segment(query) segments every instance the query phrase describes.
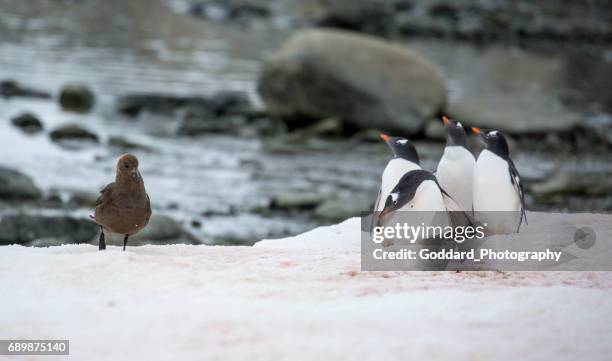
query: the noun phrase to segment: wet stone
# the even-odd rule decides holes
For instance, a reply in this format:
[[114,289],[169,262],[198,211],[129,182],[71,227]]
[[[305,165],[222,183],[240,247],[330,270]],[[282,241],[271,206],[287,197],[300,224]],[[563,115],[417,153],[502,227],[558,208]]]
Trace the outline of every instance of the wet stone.
[[43,127],[42,123],[37,116],[31,113],[26,112],[19,115],[11,119],[12,124],[20,129],[26,133],[31,133],[29,134],[37,133],[42,131]]

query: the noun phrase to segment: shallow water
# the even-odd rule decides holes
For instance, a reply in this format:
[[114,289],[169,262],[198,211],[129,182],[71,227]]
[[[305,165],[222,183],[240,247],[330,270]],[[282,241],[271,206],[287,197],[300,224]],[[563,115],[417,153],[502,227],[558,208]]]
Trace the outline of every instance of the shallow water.
[[[113,179],[114,161],[121,151],[105,145],[110,136],[123,136],[129,140],[150,147],[153,151],[134,151],[141,160],[142,172],[155,210],[175,217],[206,242],[229,237],[257,239],[295,233],[314,227],[319,222],[307,216],[285,214],[263,215],[256,210],[268,204],[270,196],[292,190],[320,192],[344,199],[365,193],[374,198],[380,173],[387,158],[386,148],[378,144],[315,140],[293,155],[266,151],[265,139],[241,136],[211,135],[194,138],[178,138],[171,136],[177,120],[148,114],[130,120],[119,115],[112,109],[117,96],[135,92],[152,92],[205,95],[227,90],[245,91],[257,105],[255,82],[262,60],[289,35],[289,31],[261,24],[233,26],[223,23],[202,21],[180,13],[180,3],[157,1],[88,0],[84,1],[0,1],[0,80],[9,79],[56,94],[63,83],[84,82],[96,93],[97,103],[93,112],[85,115],[63,112],[56,101],[20,98],[0,99],[0,164],[25,171],[47,193],[56,190],[66,197],[73,191],[96,192]],[[447,76],[451,101],[475,98],[495,105],[501,111],[510,111],[517,107],[530,109],[531,114],[553,111],[584,116],[584,111],[570,110],[560,102],[568,93],[584,91],[567,80],[569,59],[563,53],[551,55],[504,46],[481,49],[465,44],[442,43],[433,41],[409,41],[410,45],[439,64]],[[568,163],[562,163],[553,155],[517,152],[516,164],[527,179],[544,179],[562,168],[597,173],[612,172],[603,155],[574,155]],[[71,149],[61,147],[49,140],[48,131],[65,122],[81,124],[99,136],[102,143]],[[33,112],[41,118],[46,130],[38,135],[27,135],[10,125],[9,118],[24,111]],[[433,169],[442,149],[439,143],[419,143],[426,168]],[[611,117],[597,113],[598,124],[607,124]],[[202,222],[202,228],[191,227],[191,221]],[[91,210],[82,209],[74,212],[85,214]]]

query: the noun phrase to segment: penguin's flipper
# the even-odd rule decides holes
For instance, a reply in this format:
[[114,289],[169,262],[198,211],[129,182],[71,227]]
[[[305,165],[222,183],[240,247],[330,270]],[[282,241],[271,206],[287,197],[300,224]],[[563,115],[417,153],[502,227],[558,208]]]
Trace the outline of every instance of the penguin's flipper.
[[435,176],[434,179],[442,195],[444,205],[447,211],[450,220],[452,225],[474,225],[475,223],[473,217],[468,214],[450,195],[439,183]]
[[464,211],[461,207],[444,189],[440,188],[442,195],[444,204],[446,208],[449,218],[451,225],[455,226],[462,225],[466,226],[476,224],[473,218],[468,212]]
[[511,183],[514,187],[519,197],[521,204],[521,216],[519,220],[519,224],[517,230],[517,234],[524,218],[526,224],[528,224],[525,209],[524,189],[522,184],[520,175],[513,162],[512,159],[508,158],[509,171]]
[[447,192],[442,189],[441,190],[444,204],[448,212],[458,212],[463,211],[461,207]]

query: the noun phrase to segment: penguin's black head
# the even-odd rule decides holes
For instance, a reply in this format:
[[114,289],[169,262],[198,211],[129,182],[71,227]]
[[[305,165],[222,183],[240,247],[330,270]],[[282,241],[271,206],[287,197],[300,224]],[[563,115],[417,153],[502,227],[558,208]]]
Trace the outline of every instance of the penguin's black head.
[[385,224],[390,214],[401,208],[402,204],[400,204],[400,196],[402,196],[399,191],[394,189],[387,198],[384,206],[378,217],[379,221],[379,225],[381,224]]
[[465,130],[460,122],[452,120],[444,116],[442,118],[444,125],[446,133],[446,146],[461,146],[467,148],[467,139]]
[[479,134],[484,141],[488,150],[501,157],[505,159],[509,158],[509,149],[507,141],[503,133],[497,130],[484,129],[473,127],[472,128],[473,133]]
[[389,194],[385,202],[384,207],[379,216],[379,219],[385,224],[389,214],[403,207],[414,199],[418,188],[425,181],[433,181],[437,183],[435,176],[426,170],[418,169],[410,171],[403,175],[396,185]]
[[381,132],[380,136],[383,141],[389,146],[393,153],[396,158],[400,158],[408,160],[418,165],[419,163],[419,157],[415,147],[408,139],[399,137],[392,137]]

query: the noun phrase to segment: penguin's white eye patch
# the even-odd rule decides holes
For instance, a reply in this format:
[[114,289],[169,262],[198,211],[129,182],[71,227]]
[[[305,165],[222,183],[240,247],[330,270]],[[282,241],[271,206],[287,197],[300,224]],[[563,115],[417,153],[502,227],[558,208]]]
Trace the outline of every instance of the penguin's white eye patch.
[[390,195],[392,199],[393,202],[396,203],[399,195],[398,195],[397,191],[396,193],[390,193]]
[[459,122],[457,122],[457,126],[463,128],[462,124]]
[[488,134],[492,136],[494,136],[498,135],[498,131],[494,130],[492,132],[491,130]]
[[407,144],[408,140],[406,139],[400,139],[399,141],[398,139],[396,143],[402,145],[403,145]]

